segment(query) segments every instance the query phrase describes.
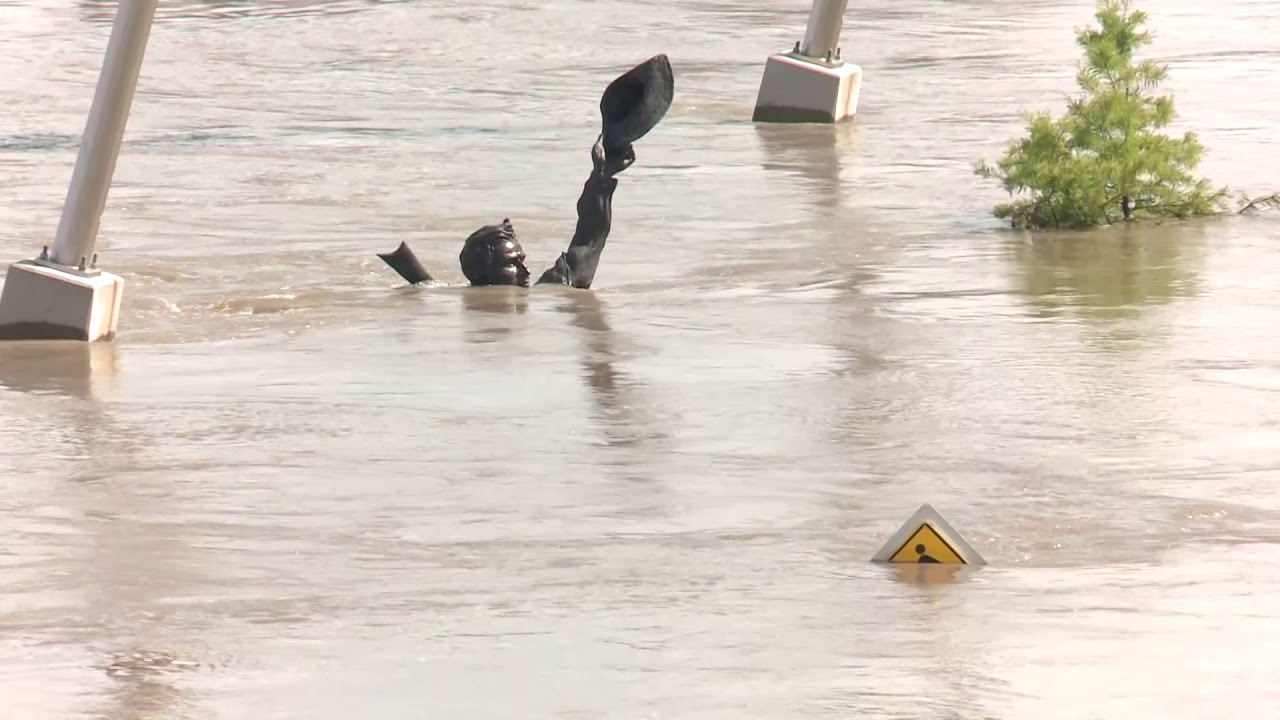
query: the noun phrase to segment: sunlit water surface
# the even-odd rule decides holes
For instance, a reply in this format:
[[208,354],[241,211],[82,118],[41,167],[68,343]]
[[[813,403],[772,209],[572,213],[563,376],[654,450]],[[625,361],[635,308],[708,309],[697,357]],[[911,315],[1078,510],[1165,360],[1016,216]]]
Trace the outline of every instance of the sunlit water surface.
[[[1092,21],[1087,0],[860,2],[850,9],[842,47],[867,72],[858,119],[839,128],[759,126],[749,120],[765,58],[803,34],[809,2],[358,2],[162,2],[98,244],[102,264],[127,280],[118,341],[94,346],[0,345],[0,690],[5,718],[1002,718],[1265,718],[1280,706],[1280,298],[1280,222],[1273,214],[1070,235],[1012,233],[988,214],[1002,193],[969,170],[1020,132],[1020,110],[1060,107],[1073,88],[1073,29]],[[55,230],[115,8],[103,2],[0,0],[0,260],[36,255]],[[1207,145],[1203,174],[1250,195],[1280,190],[1279,3],[1259,0],[1147,3],[1181,119]],[[598,122],[598,93],[617,73],[659,51],[676,67],[676,104],[620,180],[611,239],[593,291],[465,289],[456,263],[461,239],[480,225],[511,217],[538,273],[567,243]],[[925,501],[939,509],[991,563],[976,570],[888,570],[867,559]],[[376,258],[406,239],[445,285],[408,289]]]

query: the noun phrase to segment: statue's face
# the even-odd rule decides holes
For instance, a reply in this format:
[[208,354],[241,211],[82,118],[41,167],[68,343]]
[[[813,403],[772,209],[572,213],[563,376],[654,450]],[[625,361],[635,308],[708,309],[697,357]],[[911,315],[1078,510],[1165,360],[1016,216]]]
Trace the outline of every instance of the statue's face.
[[463,272],[472,286],[491,285],[510,285],[529,286],[530,273],[525,265],[526,256],[516,237],[508,218],[498,225],[486,225],[471,234],[466,240],[459,257]]

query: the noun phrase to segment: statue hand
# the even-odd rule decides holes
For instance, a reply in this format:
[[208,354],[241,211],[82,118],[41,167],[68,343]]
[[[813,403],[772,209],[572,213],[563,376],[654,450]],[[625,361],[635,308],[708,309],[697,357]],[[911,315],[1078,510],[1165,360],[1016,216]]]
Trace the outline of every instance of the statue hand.
[[600,136],[591,148],[591,153],[594,171],[600,174],[603,170],[605,162],[605,154],[603,146],[603,136]]
[[606,165],[605,170],[608,175],[612,176],[623,171],[632,165],[636,158],[634,150],[632,146],[628,144],[623,154],[618,157],[606,157]]
[[603,146],[603,137],[601,136],[592,147],[592,159],[595,172],[610,177],[625,170],[635,162],[634,148],[628,143],[624,152],[619,156],[607,156]]

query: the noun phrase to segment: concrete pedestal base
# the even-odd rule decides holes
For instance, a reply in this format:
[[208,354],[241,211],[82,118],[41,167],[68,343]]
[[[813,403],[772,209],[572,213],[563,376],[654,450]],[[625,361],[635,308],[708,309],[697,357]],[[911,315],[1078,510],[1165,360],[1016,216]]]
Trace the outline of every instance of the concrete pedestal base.
[[96,270],[85,274],[49,266],[35,261],[22,261],[10,265],[0,299],[0,340],[68,339],[92,342],[113,339],[117,327],[123,289],[123,279],[113,274]]
[[753,118],[755,122],[836,123],[856,115],[863,70],[859,66],[838,61],[830,63],[794,53],[774,54],[768,58],[759,91]]

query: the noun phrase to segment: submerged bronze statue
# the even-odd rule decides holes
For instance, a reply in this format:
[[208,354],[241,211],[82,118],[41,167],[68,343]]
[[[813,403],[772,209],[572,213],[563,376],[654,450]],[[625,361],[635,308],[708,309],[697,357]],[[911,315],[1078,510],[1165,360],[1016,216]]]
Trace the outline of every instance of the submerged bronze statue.
[[[667,56],[659,54],[636,66],[610,83],[601,99],[602,130],[591,150],[593,167],[577,202],[577,227],[568,248],[539,278],[535,284],[552,283],[587,289],[591,285],[611,227],[611,201],[618,182],[615,176],[633,164],[635,156],[632,144],[654,128],[669,109],[673,95],[673,75]],[[499,224],[482,226],[466,238],[459,256],[462,272],[472,286],[493,285],[514,285],[528,287],[531,275],[525,264],[526,256],[508,218]],[[377,255],[411,285],[434,280],[403,241],[394,252]]]

